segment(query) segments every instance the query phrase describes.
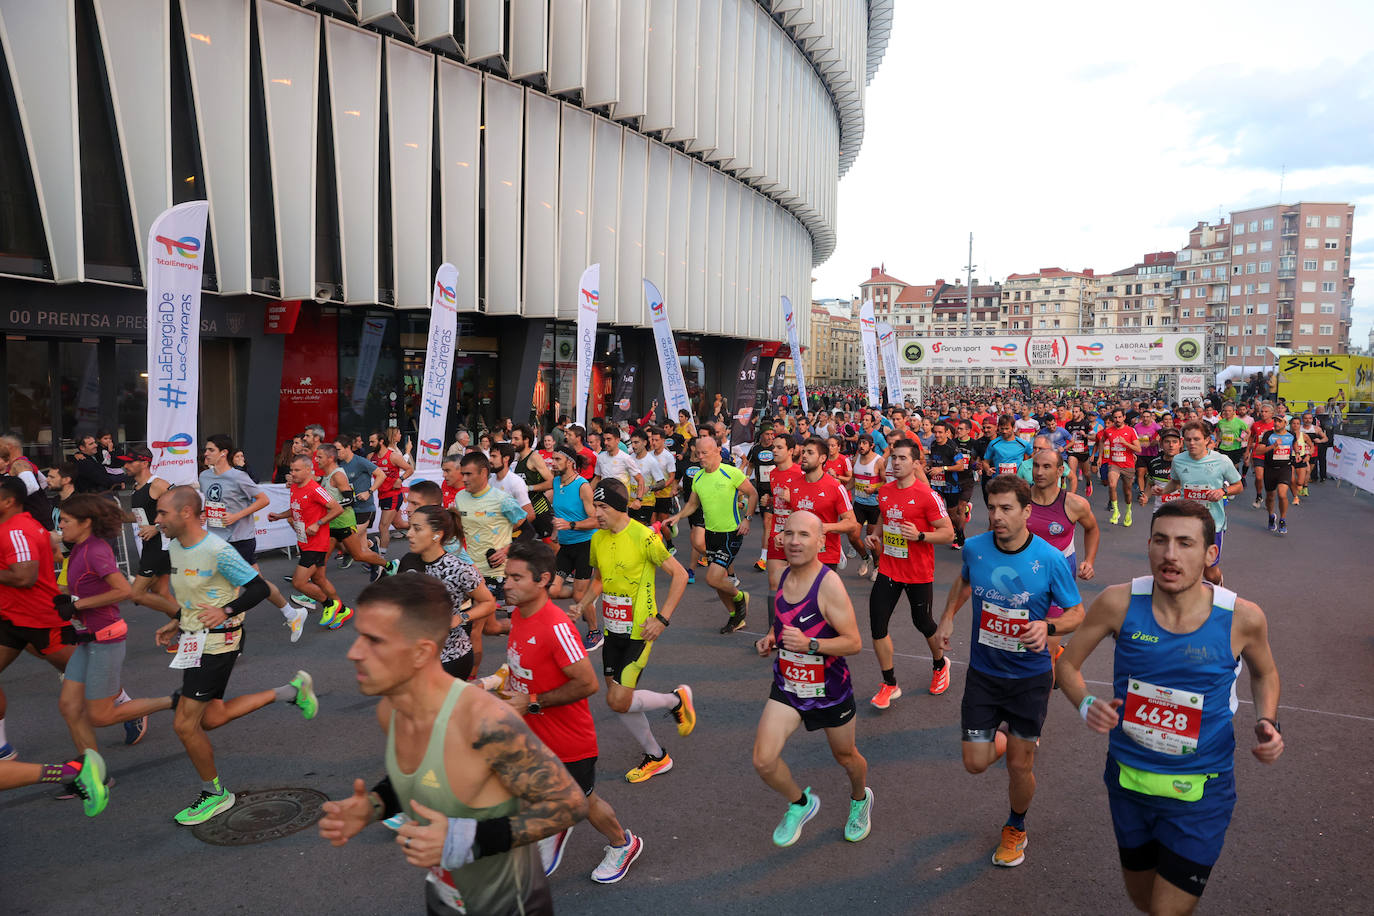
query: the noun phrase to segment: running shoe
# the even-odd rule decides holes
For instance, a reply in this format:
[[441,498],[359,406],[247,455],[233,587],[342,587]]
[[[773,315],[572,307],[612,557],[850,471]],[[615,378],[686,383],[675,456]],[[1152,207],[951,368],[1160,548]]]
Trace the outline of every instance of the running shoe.
[[861,563],[858,572],[859,578],[866,578],[870,571],[870,560],[866,557]]
[[343,570],[347,569],[352,566],[354,561],[353,556],[349,553],[345,552],[341,557],[338,564],[338,569]]
[[695,583],[695,574],[693,570],[688,570],[688,584],[690,585]]
[[843,570],[847,568],[849,555],[846,552],[842,550],[839,557],[837,565],[837,570]]
[[294,578],[294,574],[290,573],[283,575],[283,580],[289,584],[293,582]]
[[813,793],[811,787],[807,787],[804,792],[805,804],[790,804],[783,818],[773,833],[773,842],[780,847],[787,847],[792,845],[800,838],[802,827],[818,813],[820,805],[818,797]]
[[679,703],[670,712],[677,725],[679,735],[685,737],[691,734],[695,727],[696,719],[692,690],[690,686],[683,684],[674,689],[673,693],[678,697]]
[[565,830],[542,839],[538,841],[538,847],[546,877],[551,876],[557,869],[561,863],[567,845],[567,841],[573,828],[569,827]]
[[844,549],[844,555],[849,558],[856,558],[857,554],[856,550],[851,546],[846,546]]
[[730,574],[727,579],[731,586],[737,590],[740,590],[740,581],[738,577],[732,574]]
[[318,698],[313,688],[313,679],[309,673],[299,669],[289,684],[297,689],[297,694],[291,703],[301,709],[304,719],[309,720],[315,718],[318,713]]
[[1112,503],[1109,519],[1109,523],[1114,525],[1119,523],[1120,519],[1120,513],[1119,508],[1116,503]]
[[369,582],[374,583],[380,579],[385,572],[386,565],[381,565],[371,564],[368,569]]
[[878,709],[888,709],[892,701],[901,697],[902,692],[899,686],[895,684],[888,684],[884,683],[879,688],[877,692],[871,700],[871,705]]
[[1259,508],[1263,505],[1263,501],[1260,496],[1256,496],[1256,497],[1252,504],[1252,508]]
[[509,664],[503,663],[493,674],[485,676],[478,680],[483,689],[501,691],[505,690],[509,679],[510,671]]
[[766,572],[766,560],[762,557],[755,562],[754,568],[760,571]]
[[337,611],[341,610],[342,606],[341,602],[337,600],[325,603],[321,608],[321,616],[319,620],[319,625],[325,627],[330,626]]
[[377,534],[368,534],[365,539],[368,547],[375,553],[381,553],[380,546],[380,540]]
[[870,572],[868,577],[870,582],[875,582],[879,574],[879,570],[877,562],[875,562],[871,571]]
[[964,547],[963,543],[957,542],[957,541],[950,544],[951,549],[955,551],[961,551]]
[[305,608],[296,608],[296,612],[290,620],[285,622],[290,628],[290,641],[294,643],[298,642],[302,635],[305,625],[309,617],[309,610]]
[[1301,502],[1300,495],[1295,495],[1291,501],[1291,505],[1295,507],[1300,506]]
[[697,561],[697,566],[704,568],[708,566],[708,560],[704,557],[700,557]]
[[318,608],[318,602],[306,595],[298,593],[295,593],[290,596],[290,601],[295,604],[312,610]]
[[[55,800],[63,801],[79,798],[86,798],[90,787],[83,787],[80,783],[80,772],[77,779],[63,783],[50,796]],[[115,785],[115,778],[105,775],[102,785],[107,790]]]
[[391,816],[382,821],[384,826],[393,831],[397,831],[411,821],[410,817],[402,812]]
[[727,619],[726,623],[722,625],[719,631],[723,635],[728,635],[740,629],[745,625],[746,617],[744,613],[738,613],[732,612]]
[[617,847],[608,845],[604,847],[605,853],[602,861],[591,874],[592,879],[598,883],[607,884],[616,883],[627,874],[630,866],[643,852],[643,840],[626,829],[625,835],[627,841],[624,846]]
[[350,607],[341,605],[341,602],[335,602],[338,606],[328,626],[329,629],[336,630],[340,628],[354,616],[354,610]]
[[948,689],[950,680],[950,673],[951,665],[949,656],[945,654],[944,658],[945,664],[938,670],[933,669],[929,689],[929,693],[933,695],[941,695]]
[[1285,519],[1280,519],[1278,524],[1277,533],[1278,535],[1283,536],[1288,533],[1288,527]]
[[0,746],[0,761],[15,760],[18,756],[17,751],[7,742]]
[[1267,529],[1271,532],[1275,531],[1277,526],[1276,525],[1277,516],[1271,513],[1268,517]]
[[601,648],[604,643],[604,636],[601,629],[597,628],[590,628],[587,632],[583,639],[583,644],[584,652],[590,653]]
[[871,788],[866,787],[864,800],[850,800],[850,812],[844,828],[844,838],[850,842],[859,842],[866,838],[871,830],[871,812],[874,796]]
[[1125,510],[1122,520],[1122,525],[1128,528],[1132,525],[1132,509],[1130,504],[1128,504]]
[[83,801],[83,809],[86,817],[95,817],[104,810],[108,802],[108,787],[113,784],[113,780],[107,781],[107,772],[106,765],[101,755],[93,749],[87,749],[83,755],[82,768],[74,784]]
[[227,810],[234,805],[236,796],[232,792],[222,791],[218,794],[202,790],[197,800],[189,806],[176,814],[173,819],[181,825],[190,826],[202,823]]
[[399,571],[399,560],[393,559],[388,561],[383,571],[383,575],[396,575]]
[[125,738],[125,744],[130,746],[139,743],[146,734],[148,729],[149,717],[146,715],[139,718],[124,722]]
[[992,863],[997,866],[1006,867],[1015,867],[1024,861],[1024,850],[1027,845],[1027,832],[1016,828],[1008,824],[1003,826],[999,845],[992,858]]
[[626,781],[630,783],[639,783],[647,781],[654,776],[671,770],[674,763],[665,750],[660,757],[655,758],[646,753],[639,765],[628,771],[625,775]]

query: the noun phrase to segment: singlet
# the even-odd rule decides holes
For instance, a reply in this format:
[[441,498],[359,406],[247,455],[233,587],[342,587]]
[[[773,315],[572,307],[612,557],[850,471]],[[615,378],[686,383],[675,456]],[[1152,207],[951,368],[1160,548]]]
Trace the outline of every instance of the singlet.
[[1066,557],[1075,556],[1074,538],[1075,534],[1075,525],[1069,518],[1066,511],[1067,491],[1060,487],[1059,496],[1048,506],[1041,505],[1032,498],[1030,504],[1031,512],[1027,525],[1028,530],[1046,541]]
[[1179,635],[1160,627],[1153,612],[1153,576],[1132,579],[1130,601],[1115,643],[1113,696],[1123,702],[1120,724],[1109,735],[1110,758],[1131,767],[1157,773],[1180,774],[1224,773],[1234,769],[1235,738],[1232,720],[1238,704],[1235,685],[1242,663],[1232,654],[1231,631],[1237,593],[1222,587],[1213,587],[1213,606],[1207,619],[1197,630]]
[[383,447],[377,454],[374,460],[376,467],[382,470],[384,475],[383,481],[378,489],[378,494],[383,497],[390,497],[396,495],[400,489],[400,469],[393,460],[394,447]]
[[[1168,484],[1170,479],[1173,457],[1161,454],[1150,457],[1147,463],[1147,471],[1151,484],[1163,486]],[[1156,508],[1165,503],[1175,501],[1184,497],[1180,489],[1156,498]]]
[[[208,533],[193,546],[184,546],[177,540],[172,540],[169,546],[171,568],[170,579],[173,594],[181,608],[179,625],[182,632],[194,632],[201,629],[198,607],[205,605],[222,608],[238,596],[239,588],[255,579],[259,575],[232,546],[215,535]],[[203,654],[211,655],[237,651],[240,646],[242,628],[247,611],[229,617],[220,627],[210,631]]]
[[847,701],[852,697],[852,681],[845,657],[792,651],[782,648],[782,631],[785,626],[794,626],[809,638],[819,639],[836,638],[839,634],[826,620],[819,607],[817,596],[825,577],[832,574],[832,570],[822,567],[804,598],[794,605],[784,598],[783,588],[792,570],[790,566],[782,575],[776,595],[773,634],[778,646],[774,667],[774,688],[785,696],[791,706],[800,711],[825,709]]
[[1265,441],[1265,436],[1274,429],[1274,425],[1273,421],[1266,421],[1254,420],[1249,428],[1249,439],[1252,455],[1256,447]]
[[1065,430],[1069,433],[1070,439],[1067,447],[1069,452],[1076,455],[1083,455],[1088,453],[1090,449],[1090,440],[1092,429],[1092,422],[1084,418],[1083,420],[1070,420],[1064,426]]
[[[347,472],[337,466],[334,472],[323,476],[321,480],[321,485],[331,499],[342,504],[342,492],[334,483],[337,475],[342,472],[347,479]],[[341,529],[355,528],[357,524],[356,515],[352,506],[344,507],[341,514],[329,522],[330,529]]]
[[[543,476],[535,469],[531,467],[530,460],[536,454],[532,449],[523,457],[517,460],[513,469],[515,473],[519,475],[529,489],[543,482]],[[533,510],[537,516],[545,515],[552,509],[547,490],[535,492],[531,489],[529,493]]]
[[958,465],[961,454],[953,440],[948,440],[942,445],[938,443],[932,444],[928,452],[928,475],[931,488],[943,492],[957,492],[961,485],[961,479],[966,472],[944,469]]
[[[547,884],[536,844],[530,843],[496,855],[484,856],[452,872],[437,866],[429,868],[426,887],[427,902],[433,910],[442,913],[499,913],[518,912],[522,903]],[[521,806],[516,797],[494,806],[477,809],[465,805],[455,797],[447,779],[444,753],[446,733],[454,706],[467,684],[460,680],[454,680],[433,724],[426,750],[414,772],[407,773],[401,769],[396,755],[394,710],[389,724],[385,758],[387,775],[405,813],[421,821],[411,805],[415,801],[448,817],[487,820],[516,814]]]
[[649,528],[632,519],[620,533],[602,529],[592,532],[590,547],[591,562],[600,574],[603,586],[603,627],[607,633],[621,634],[636,640],[642,639],[642,626],[657,610],[655,591],[655,572],[669,557],[666,546],[660,537]]
[[1210,490],[1223,488],[1241,480],[1234,463],[1224,455],[1209,450],[1202,459],[1194,459],[1185,452],[1174,456],[1170,469],[1171,479],[1178,481],[1184,498],[1198,500],[1208,507],[1213,517],[1217,532],[1225,531],[1227,524],[1224,501],[1210,502],[1205,500],[1205,493]]
[[[151,497],[150,493],[153,482],[160,478],[150,477],[146,483],[138,487],[131,495],[131,507],[135,523],[141,527],[155,524],[157,500]],[[147,540],[137,539],[141,558],[145,555],[151,558],[167,551],[168,539],[160,533],[156,536]],[[152,554],[147,553],[151,550]]]
[[[585,478],[575,474],[572,484],[564,484],[561,475],[553,477],[552,490],[552,505],[555,516],[566,520],[571,523],[583,521],[589,517],[585,510],[581,497],[581,489],[584,485],[589,486]],[[579,544],[590,540],[594,530],[570,528],[556,531],[557,542],[561,545]]]
[[865,486],[877,487],[881,483],[878,477],[876,467],[879,457],[875,451],[870,456],[870,460],[866,463],[860,461],[856,455],[853,465],[853,474],[855,484],[853,498],[854,503],[867,506],[876,506],[878,502],[877,489],[867,490]]
[[761,489],[769,486],[771,477],[775,464],[775,452],[772,446],[765,447],[760,443],[754,446],[748,457],[749,464],[756,483]]
[[709,472],[704,468],[694,477],[692,487],[702,508],[706,531],[732,533],[739,528],[741,513],[737,497],[738,489],[745,480],[744,474],[736,467],[722,462],[716,470]]

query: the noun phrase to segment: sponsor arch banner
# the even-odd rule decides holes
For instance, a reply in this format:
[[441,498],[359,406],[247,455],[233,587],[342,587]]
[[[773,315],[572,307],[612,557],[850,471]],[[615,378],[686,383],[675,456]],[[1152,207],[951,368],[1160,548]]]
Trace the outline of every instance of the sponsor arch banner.
[[1174,333],[1146,334],[907,338],[898,343],[903,366],[920,369],[1008,369],[1201,367],[1204,361],[1205,343],[1203,335]]

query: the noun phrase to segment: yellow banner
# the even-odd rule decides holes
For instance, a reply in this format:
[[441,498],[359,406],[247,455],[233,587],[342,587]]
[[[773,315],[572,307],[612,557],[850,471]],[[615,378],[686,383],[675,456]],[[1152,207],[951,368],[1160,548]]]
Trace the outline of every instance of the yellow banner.
[[1374,357],[1339,355],[1288,355],[1279,358],[1278,395],[1286,399],[1292,407],[1304,406],[1310,401],[1314,404],[1323,404],[1332,397],[1348,401],[1369,401],[1374,399]]

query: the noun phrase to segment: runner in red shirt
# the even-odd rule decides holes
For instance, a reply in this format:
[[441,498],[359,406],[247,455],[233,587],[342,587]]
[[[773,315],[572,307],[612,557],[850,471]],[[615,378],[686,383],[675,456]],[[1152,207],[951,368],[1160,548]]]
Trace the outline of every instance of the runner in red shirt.
[[916,477],[916,454],[911,439],[894,442],[886,457],[895,477],[877,491],[881,533],[869,536],[868,547],[879,557],[869,602],[871,631],[883,681],[871,703],[880,710],[902,695],[895,676],[894,652],[888,624],[903,591],[910,602],[913,623],[926,638],[932,654],[933,670],[929,691],[938,696],[949,686],[949,664],[936,633],[937,625],[931,613],[933,598],[933,544],[954,542],[955,530],[947,514],[943,499]]
[[[1125,412],[1119,408],[1112,411],[1110,424],[1104,427],[1098,437],[1099,450],[1098,459],[1099,465],[1106,463],[1108,471],[1107,481],[1111,524],[1122,522],[1126,528],[1131,526],[1131,481],[1137,457],[1141,449],[1135,429],[1125,423]],[[1125,512],[1123,517],[1117,500],[1118,484],[1122,480],[1123,484]]]
[[852,466],[849,458],[841,453],[841,443],[839,437],[831,436],[826,440],[827,450],[827,456],[823,466],[824,471],[839,482],[847,490],[851,489],[853,478]]
[[[607,838],[606,855],[591,877],[600,884],[620,881],[643,850],[643,840],[622,827],[613,809],[595,791],[595,768],[598,752],[595,728],[587,700],[598,688],[596,673],[568,616],[550,600],[548,591],[555,574],[554,552],[540,540],[512,543],[505,564],[505,596],[514,607],[507,647],[510,693],[502,695],[536,735],[557,755],[589,799],[588,821]],[[546,874],[552,874],[560,862],[570,829],[540,841]]]
[[[64,671],[74,647],[62,643],[61,632],[65,623],[54,610],[53,599],[57,593],[50,533],[23,509],[28,487],[17,476],[2,476],[0,480],[0,673],[29,647],[60,672]],[[17,754],[7,741],[4,726],[5,696],[0,690],[0,760],[12,759]]]
[[462,456],[453,455],[445,457],[442,462],[442,481],[441,486],[443,508],[451,508],[458,493],[465,489],[460,469]]
[[413,472],[413,467],[396,445],[400,438],[400,429],[390,426],[378,439],[378,449],[372,459],[374,464],[383,471],[384,479],[377,492],[379,513],[378,552],[386,555],[393,527],[403,531],[407,526],[400,518],[401,501],[403,497],[402,481]]
[[1273,404],[1264,403],[1260,406],[1258,418],[1252,423],[1249,431],[1250,463],[1254,470],[1256,495],[1253,505],[1256,509],[1264,503],[1264,485],[1265,462],[1255,451],[1263,444],[1268,433],[1275,429]]
[[769,622],[771,627],[774,611],[774,600],[782,573],[788,565],[782,539],[784,526],[795,505],[799,489],[805,482],[805,474],[795,460],[795,441],[792,434],[775,434],[772,445],[774,462],[769,477],[771,511],[768,517],[771,521],[771,529],[764,532],[766,555],[766,570],[769,584],[768,597]]
[[794,489],[791,510],[807,509],[821,518],[826,544],[818,557],[822,563],[833,568],[846,566],[841,535],[858,532],[859,528],[849,493],[836,479],[825,472],[824,465],[827,453],[825,442],[818,437],[810,437],[803,442],[800,459],[801,468],[805,476]]
[[322,612],[320,624],[336,630],[353,616],[353,610],[342,605],[336,590],[326,577],[327,559],[330,547],[330,521],[343,514],[343,508],[313,479],[313,469],[309,456],[301,455],[292,460],[288,477],[291,486],[289,511],[269,514],[269,520],[274,521],[289,518],[297,538],[299,553],[298,564],[291,581],[296,590],[316,601]]

